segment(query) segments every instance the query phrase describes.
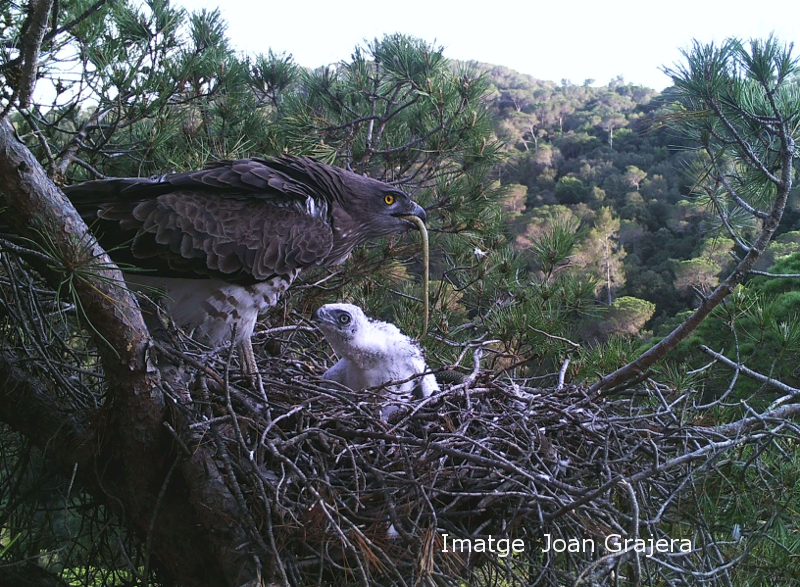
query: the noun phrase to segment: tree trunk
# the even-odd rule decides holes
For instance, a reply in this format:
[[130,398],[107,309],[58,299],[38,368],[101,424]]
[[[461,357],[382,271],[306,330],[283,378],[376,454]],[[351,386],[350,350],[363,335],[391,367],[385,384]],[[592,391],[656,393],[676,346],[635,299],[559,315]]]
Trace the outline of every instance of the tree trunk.
[[[225,477],[215,464],[213,452],[199,445],[189,457],[176,454],[175,442],[163,426],[168,416],[162,391],[162,374],[150,358],[153,348],[137,302],[123,285],[122,275],[93,238],[79,215],[23,144],[6,118],[0,119],[0,203],[7,208],[3,216],[14,232],[41,244],[46,238],[59,267],[38,267],[54,289],[70,277],[91,327],[107,381],[108,399],[98,411],[77,416],[65,413],[51,398],[57,397],[53,384],[24,372],[20,366],[26,363],[9,348],[0,349],[1,420],[46,449],[55,466],[68,476],[77,465],[77,478],[85,490],[106,503],[139,534],[152,540],[152,553],[178,584],[197,587],[246,584],[258,576],[252,549],[242,547],[250,542],[239,520],[243,516],[227,488]],[[167,487],[164,482],[176,459],[178,463]],[[176,380],[168,382],[174,387],[182,384]]]

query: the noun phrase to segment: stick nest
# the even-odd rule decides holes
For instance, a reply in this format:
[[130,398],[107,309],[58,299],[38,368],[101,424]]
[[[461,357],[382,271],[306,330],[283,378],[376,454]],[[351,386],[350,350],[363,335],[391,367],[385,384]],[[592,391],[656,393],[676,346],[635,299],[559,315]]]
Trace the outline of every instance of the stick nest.
[[[194,369],[190,395],[173,395],[179,441],[188,449],[202,442],[215,441],[232,494],[240,503],[243,519],[261,560],[273,562],[272,572],[286,584],[439,585],[478,584],[601,584],[621,576],[674,578],[721,566],[732,549],[701,523],[688,527],[674,516],[677,501],[693,478],[731,445],[723,435],[697,425],[657,386],[612,397],[590,397],[584,388],[569,386],[547,390],[476,370],[460,384],[444,385],[441,392],[427,399],[406,403],[390,423],[380,420],[380,389],[358,392],[335,388],[318,378],[330,362],[317,334],[301,326],[285,338],[278,356],[259,358],[266,398],[244,383],[236,384],[231,358],[219,357],[208,373]],[[608,536],[624,539],[690,539],[692,552],[606,551]],[[547,543],[559,539],[593,540],[594,551],[542,553]],[[505,557],[502,547],[484,553],[489,539],[521,539],[524,550]],[[453,551],[452,539],[471,538],[473,552]]]

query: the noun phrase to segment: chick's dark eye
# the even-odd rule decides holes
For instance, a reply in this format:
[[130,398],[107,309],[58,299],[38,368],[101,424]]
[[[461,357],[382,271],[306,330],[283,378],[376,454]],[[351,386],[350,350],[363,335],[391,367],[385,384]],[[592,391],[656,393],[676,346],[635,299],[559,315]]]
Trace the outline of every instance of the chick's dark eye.
[[395,202],[395,198],[392,194],[389,194],[385,195],[384,200],[387,205],[391,205]]
[[351,321],[351,317],[347,314],[341,314],[338,319],[338,322],[343,325],[349,324]]

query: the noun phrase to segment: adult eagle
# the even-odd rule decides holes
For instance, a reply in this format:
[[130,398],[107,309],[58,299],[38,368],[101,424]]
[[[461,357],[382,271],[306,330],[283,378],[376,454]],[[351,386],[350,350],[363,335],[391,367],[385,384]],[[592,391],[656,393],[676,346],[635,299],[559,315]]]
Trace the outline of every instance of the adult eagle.
[[258,315],[275,304],[303,268],[341,264],[359,243],[413,227],[411,215],[426,220],[426,212],[403,191],[385,183],[303,157],[284,156],[274,159],[246,159],[213,163],[202,170],[167,175],[157,178],[121,178],[92,181],[64,188],[67,194],[101,243],[116,262],[133,266],[142,270],[125,276],[129,283],[157,288],[166,294],[168,310],[178,326],[198,329],[214,347],[230,339],[242,346],[244,370],[252,376],[257,369],[250,340]]

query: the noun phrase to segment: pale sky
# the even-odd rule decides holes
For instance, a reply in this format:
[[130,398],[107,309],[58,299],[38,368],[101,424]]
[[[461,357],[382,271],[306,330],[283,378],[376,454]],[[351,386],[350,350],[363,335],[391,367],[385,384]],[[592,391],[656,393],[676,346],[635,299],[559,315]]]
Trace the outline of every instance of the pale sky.
[[661,65],[671,65],[680,59],[679,49],[688,46],[694,38],[707,42],[732,37],[765,37],[773,30],[782,41],[800,41],[800,4],[795,0],[594,0],[552,0],[459,2],[436,0],[331,0],[260,1],[254,0],[173,0],[190,10],[219,7],[229,26],[228,34],[237,50],[252,54],[272,51],[291,53],[299,65],[315,67],[348,59],[356,45],[387,33],[402,32],[445,46],[445,56],[452,59],[473,60],[502,65],[537,78],[559,82],[563,78],[581,85],[588,77],[603,85],[619,74],[629,81],[659,90],[670,85],[670,79],[658,70]]

